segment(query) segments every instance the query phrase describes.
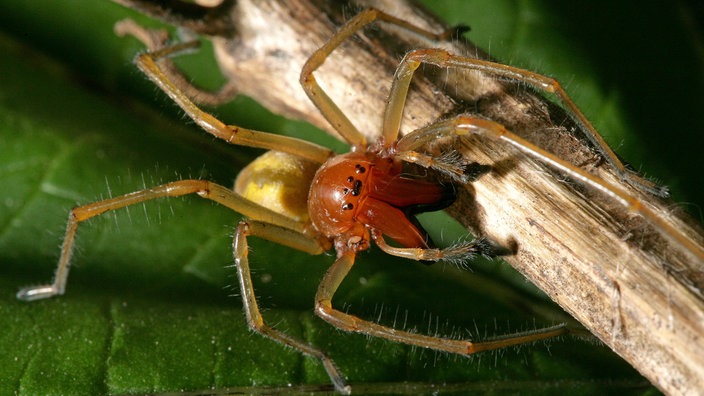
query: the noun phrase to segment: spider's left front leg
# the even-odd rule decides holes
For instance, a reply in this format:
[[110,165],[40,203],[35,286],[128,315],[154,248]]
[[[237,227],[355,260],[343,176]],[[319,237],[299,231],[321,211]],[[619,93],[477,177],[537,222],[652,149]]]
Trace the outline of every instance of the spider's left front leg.
[[[413,50],[406,54],[396,70],[384,116],[384,136],[390,136],[395,137],[398,133],[409,86],[415,72],[421,64],[430,64],[442,68],[452,68],[478,72],[501,79],[522,83],[549,94],[553,94],[569,115],[572,120],[580,127],[583,133],[603,159],[622,180],[643,191],[656,196],[666,197],[668,193],[666,188],[658,186],[626,168],[618,157],[607,144],[561,86],[557,80],[527,70],[485,60],[455,55],[444,50],[431,48]],[[570,167],[576,169],[576,165]]]

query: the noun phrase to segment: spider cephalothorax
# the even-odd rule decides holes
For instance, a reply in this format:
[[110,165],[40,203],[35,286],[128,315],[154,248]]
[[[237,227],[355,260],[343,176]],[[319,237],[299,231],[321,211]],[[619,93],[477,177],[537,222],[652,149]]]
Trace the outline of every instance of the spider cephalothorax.
[[407,248],[427,248],[431,246],[427,234],[411,217],[413,213],[440,209],[452,203],[454,199],[454,191],[451,186],[429,181],[412,178],[402,175],[402,162],[389,155],[382,155],[373,151],[366,152],[352,152],[334,157],[319,168],[311,185],[308,202],[308,207],[312,222],[318,231],[328,238],[334,239],[336,249],[351,249],[358,251],[368,249],[371,230],[388,237]]

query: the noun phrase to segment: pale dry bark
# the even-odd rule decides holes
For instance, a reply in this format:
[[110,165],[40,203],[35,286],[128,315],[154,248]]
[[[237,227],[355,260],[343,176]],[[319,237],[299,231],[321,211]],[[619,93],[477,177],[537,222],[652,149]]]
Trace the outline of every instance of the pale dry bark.
[[[474,232],[515,248],[515,253],[505,259],[667,394],[696,394],[704,388],[704,266],[699,257],[664,238],[640,216],[633,215],[604,195],[576,183],[567,177],[501,143],[483,138],[466,138],[455,145],[467,159],[492,166],[493,171],[465,188],[448,212]],[[305,120],[332,132],[330,127],[307,98],[298,81],[300,70],[307,57],[330,37],[334,30],[370,2],[333,2],[297,1],[291,2],[242,0],[235,2],[226,1],[208,14],[171,12],[171,22],[211,35],[223,73],[236,84],[240,92],[258,100],[274,112]],[[403,126],[405,132],[425,125],[438,118],[468,111],[495,120],[522,136],[613,183],[621,185],[700,247],[704,239],[700,230],[670,203],[641,193],[623,183],[578,134],[569,133],[575,127],[560,108],[520,86],[502,83],[479,73],[456,75],[451,73],[421,78],[411,92]],[[372,138],[378,133],[382,110],[394,69],[403,53],[411,48],[438,46],[381,23],[342,47],[316,74],[318,80],[361,131]],[[374,1],[374,6],[437,32],[446,28],[421,9],[400,1]],[[456,53],[484,57],[482,50],[455,42],[441,44]],[[160,16],[164,9],[120,0],[132,7]]]

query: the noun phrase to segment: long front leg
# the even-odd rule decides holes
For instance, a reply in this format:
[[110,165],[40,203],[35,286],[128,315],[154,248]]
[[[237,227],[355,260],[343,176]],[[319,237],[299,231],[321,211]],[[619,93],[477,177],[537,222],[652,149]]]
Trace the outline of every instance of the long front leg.
[[420,347],[464,355],[469,355],[475,353],[549,338],[568,333],[568,329],[564,325],[560,325],[531,332],[521,333],[486,341],[476,342],[429,336],[396,329],[365,320],[338,310],[332,307],[332,299],[337,289],[352,267],[354,263],[355,256],[353,252],[347,252],[338,258],[328,270],[320,284],[316,296],[316,303],[315,312],[322,318],[333,325],[343,330],[365,334]]
[[468,260],[472,260],[478,256],[491,257],[496,257],[513,253],[510,249],[495,244],[484,238],[477,238],[469,242],[460,242],[448,247],[442,249],[434,248],[408,248],[396,247],[388,245],[382,235],[376,232],[372,232],[372,237],[379,248],[386,253],[395,256],[417,261],[428,261],[433,262],[442,261],[464,265]]
[[417,49],[409,52],[400,63],[396,71],[384,116],[384,136],[395,137],[398,133],[401,117],[405,105],[408,89],[414,73],[421,64],[430,64],[443,68],[453,68],[478,71],[504,79],[527,84],[538,90],[554,94],[559,102],[564,107],[594,146],[620,177],[634,186],[657,196],[668,196],[667,189],[660,187],[628,170],[579,109],[556,80],[530,71],[498,63],[455,55],[440,49]]
[[642,201],[619,186],[610,183],[582,169],[531,143],[508,130],[502,125],[493,121],[465,115],[461,115],[452,119],[442,121],[414,131],[400,139],[397,148],[401,151],[409,151],[426,143],[443,136],[460,136],[472,134],[485,136],[505,142],[531,156],[563,172],[574,179],[597,190],[610,197],[632,213],[642,216],[668,239],[680,245],[693,255],[700,262],[704,262],[704,248],[696,243],[655,213]]
[[237,268],[237,274],[245,312],[248,324],[251,329],[264,336],[293,348],[305,354],[320,360],[324,367],[337,391],[343,394],[348,394],[352,391],[343,378],[339,370],[331,359],[319,349],[302,340],[290,336],[267,325],[262,316],[257,303],[252,280],[248,257],[249,250],[247,242],[247,236],[256,236],[292,247],[311,254],[320,254],[324,250],[318,242],[300,233],[261,222],[251,221],[242,221],[238,225],[233,242],[234,261]]

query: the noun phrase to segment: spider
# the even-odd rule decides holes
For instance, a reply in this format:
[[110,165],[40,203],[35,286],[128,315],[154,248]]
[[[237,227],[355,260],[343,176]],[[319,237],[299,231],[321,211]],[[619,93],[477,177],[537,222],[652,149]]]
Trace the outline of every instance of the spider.
[[[630,210],[649,219],[657,226],[667,229],[649,210],[624,192],[520,138],[493,121],[467,115],[462,115],[425,126],[399,138],[399,130],[407,93],[415,71],[423,63],[439,66],[483,71],[503,77],[516,79],[548,92],[555,92],[577,121],[590,131],[591,126],[554,80],[505,65],[458,56],[439,49],[419,49],[410,51],[398,65],[385,110],[380,137],[370,144],[315,81],[314,73],[340,44],[368,24],[379,21],[393,24],[434,40],[445,40],[447,32],[437,34],[419,28],[375,9],[369,9],[354,17],[308,59],[301,72],[301,84],[311,100],[330,123],[351,146],[350,153],[338,155],[326,148],[301,140],[224,124],[199,108],[161,67],[159,61],[198,46],[198,42],[186,42],[145,52],[137,57],[136,65],[164,91],[205,131],[229,143],[271,150],[255,161],[239,175],[234,190],[203,180],[181,180],[74,208],[69,215],[67,230],[53,284],[21,289],[17,298],[29,301],[64,294],[76,230],[81,222],[106,212],[157,198],[195,194],[219,203],[246,216],[236,227],[233,248],[238,280],[248,324],[253,330],[320,360],[336,389],[343,394],[351,391],[339,370],[325,352],[312,345],[281,332],[265,323],[257,304],[250,272],[247,239],[250,235],[263,238],[312,254],[319,254],[334,249],[337,257],[320,282],[315,298],[315,312],[326,321],[343,330],[363,333],[418,346],[465,355],[565,334],[568,330],[561,325],[532,332],[481,342],[440,338],[398,330],[358,318],[335,309],[331,303],[335,292],[354,264],[357,253],[368,249],[373,242],[386,253],[419,261],[462,260],[477,254],[496,255],[504,251],[483,238],[444,249],[434,248],[423,229],[414,221],[413,214],[445,207],[455,199],[451,183],[469,183],[479,176],[475,168],[451,155],[436,157],[422,152],[423,146],[440,138],[479,134],[504,141],[610,196]],[[271,201],[254,201],[250,190],[257,167],[270,162],[275,156],[280,166],[298,170],[291,195],[294,205],[270,197]],[[407,177],[401,172],[404,162],[439,171],[450,181],[446,184]],[[622,164],[596,133],[587,135],[603,150],[606,159],[626,174]],[[126,31],[150,43],[149,32],[132,25],[124,25]]]

